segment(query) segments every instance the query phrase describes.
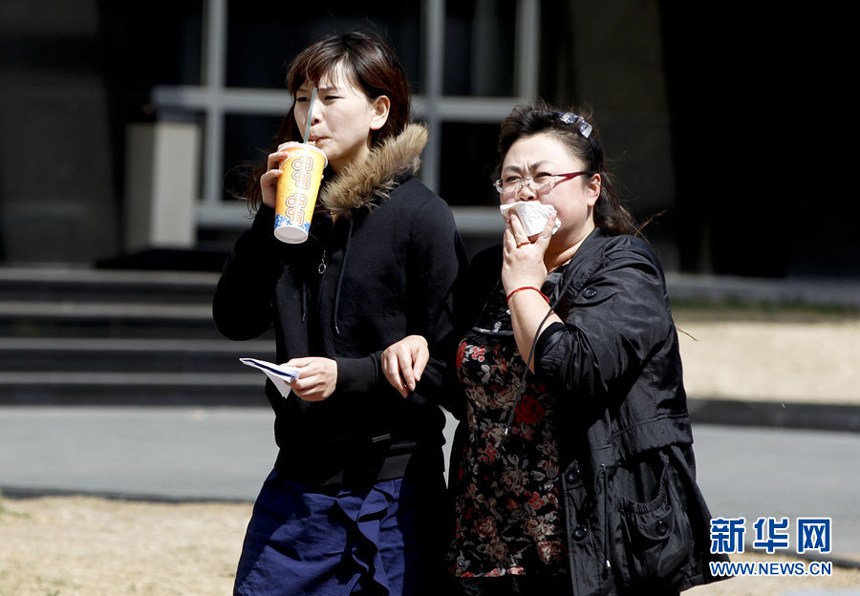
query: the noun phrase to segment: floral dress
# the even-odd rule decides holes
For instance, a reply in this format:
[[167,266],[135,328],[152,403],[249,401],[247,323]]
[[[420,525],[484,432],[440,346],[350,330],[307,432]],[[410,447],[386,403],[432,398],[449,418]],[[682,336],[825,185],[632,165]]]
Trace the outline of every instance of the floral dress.
[[[518,575],[558,575],[567,573],[564,517],[561,503],[558,452],[554,419],[555,400],[530,372],[526,377],[524,389],[518,401],[517,396],[526,365],[516,345],[503,289],[500,282],[486,302],[474,325],[461,341],[457,355],[457,372],[466,396],[466,434],[454,487],[456,522],[451,557],[453,575],[466,578]],[[543,288],[546,293],[557,285],[558,276],[552,275]]]

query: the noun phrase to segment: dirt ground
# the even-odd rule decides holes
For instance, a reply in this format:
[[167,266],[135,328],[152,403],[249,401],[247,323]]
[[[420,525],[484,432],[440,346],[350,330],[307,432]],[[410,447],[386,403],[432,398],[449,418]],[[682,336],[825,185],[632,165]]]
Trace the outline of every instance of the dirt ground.
[[[129,502],[82,496],[0,500],[0,596],[221,596],[229,594],[251,505],[242,503],[171,503]],[[860,404],[860,375],[855,362],[860,350],[860,317],[811,313],[734,313],[675,309],[680,330],[688,394],[696,396],[788,401],[801,399]],[[694,596],[781,596],[791,592],[860,589],[860,569],[834,568],[831,577],[736,578],[686,592]],[[754,554],[735,556],[733,560],[786,561],[791,559]]]
[[231,593],[232,583],[245,529],[251,510],[251,504],[198,503],[180,504],[117,501],[90,497],[47,497],[41,498],[3,501],[0,516],[0,596],[223,596]]
[[[0,596],[225,596],[230,594],[244,530],[252,507],[248,504],[180,504],[127,502],[88,497],[45,497],[32,499],[3,501],[0,513]],[[834,590],[860,587],[860,569],[834,568],[831,577],[775,578],[740,577],[687,591],[692,596],[777,596],[804,590]],[[758,553],[732,557],[737,561],[792,561],[784,557],[768,557]]]
[[826,313],[797,310],[778,311],[760,310],[721,310],[675,309],[674,314],[679,334],[686,390],[690,397],[770,401],[834,403],[860,405],[860,368],[856,365],[860,350],[860,313]]

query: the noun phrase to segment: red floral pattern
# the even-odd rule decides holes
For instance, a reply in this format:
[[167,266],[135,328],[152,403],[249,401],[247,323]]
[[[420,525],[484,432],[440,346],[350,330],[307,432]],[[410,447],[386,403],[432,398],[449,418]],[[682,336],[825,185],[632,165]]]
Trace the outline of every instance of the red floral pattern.
[[[509,436],[501,442],[525,365],[512,336],[495,323],[494,332],[485,331],[478,327],[467,334],[458,349],[458,374],[466,395],[468,435],[457,475],[455,503],[457,518],[451,556],[453,574],[463,577],[490,577],[539,573],[555,574],[566,573],[566,554],[563,512],[559,492],[560,487],[558,457],[553,420],[554,401],[544,387],[528,375],[525,389],[516,409]],[[509,331],[510,318],[503,306],[497,306],[496,311]]]

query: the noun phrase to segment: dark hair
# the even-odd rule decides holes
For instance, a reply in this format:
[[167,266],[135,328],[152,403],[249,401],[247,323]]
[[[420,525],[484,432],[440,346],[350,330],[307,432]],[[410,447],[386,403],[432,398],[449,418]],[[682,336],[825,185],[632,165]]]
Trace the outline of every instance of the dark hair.
[[[358,31],[351,31],[346,33],[329,35],[313,43],[297,55],[289,67],[285,85],[293,97],[293,103],[282,122],[273,149],[286,141],[302,141],[301,133],[294,117],[296,92],[305,81],[317,83],[340,65],[351,83],[361,89],[370,101],[384,95],[390,99],[389,116],[383,126],[372,133],[371,146],[377,146],[387,139],[401,133],[410,120],[411,92],[408,79],[399,59],[391,47],[377,35]],[[261,200],[259,177],[267,170],[264,163],[247,179],[247,198],[254,209]]]
[[545,104],[516,106],[502,124],[499,139],[500,168],[508,151],[515,142],[521,139],[539,134],[548,134],[554,136],[561,142],[583,163],[586,170],[593,174],[601,174],[601,191],[594,208],[594,218],[595,224],[606,228],[617,234],[632,234],[638,232],[634,218],[619,202],[611,175],[606,171],[604,151],[599,139],[599,134],[593,123],[591,111],[586,108],[569,111],[559,111]]

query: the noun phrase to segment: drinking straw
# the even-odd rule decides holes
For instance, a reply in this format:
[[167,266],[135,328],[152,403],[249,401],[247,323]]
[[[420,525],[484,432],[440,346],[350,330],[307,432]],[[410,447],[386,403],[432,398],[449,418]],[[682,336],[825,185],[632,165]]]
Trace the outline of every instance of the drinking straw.
[[307,122],[304,137],[305,142],[307,142],[309,137],[312,120],[313,108],[317,93],[317,89],[315,86],[312,91],[309,108]]

